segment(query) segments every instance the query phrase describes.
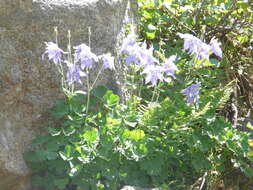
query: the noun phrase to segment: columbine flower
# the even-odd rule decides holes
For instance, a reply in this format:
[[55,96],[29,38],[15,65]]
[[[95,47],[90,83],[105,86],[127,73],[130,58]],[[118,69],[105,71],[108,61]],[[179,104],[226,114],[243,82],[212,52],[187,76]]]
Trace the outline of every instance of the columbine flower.
[[134,63],[138,64],[139,62],[138,56],[135,54],[130,55],[126,56],[125,61],[127,65],[131,65],[129,64]]
[[50,60],[51,60],[56,64],[61,61],[61,57],[63,52],[63,50],[58,47],[58,45],[52,42],[46,42],[46,50],[43,55],[42,57],[44,58],[44,55],[47,54],[48,54],[49,61]]
[[198,38],[190,34],[188,34],[176,33],[178,34],[180,38],[184,39],[184,50],[187,51],[193,55],[196,55],[198,59],[209,59],[209,53],[211,49],[211,46],[203,42]]
[[181,93],[182,93],[186,96],[186,100],[188,104],[194,104],[192,103],[197,102],[198,104],[199,100],[199,94],[200,86],[201,86],[198,82],[197,84],[193,84],[186,88],[181,91]]
[[138,56],[139,56],[140,64],[141,66],[146,67],[152,65],[156,65],[154,64],[158,62],[158,61],[153,55],[153,49],[154,51],[153,47],[150,47],[148,50],[147,45],[146,42],[142,43],[142,45],[139,49]]
[[121,51],[124,53],[129,54],[131,51],[132,53],[132,48],[136,45],[137,41],[136,43],[136,36],[132,34],[129,35],[123,40],[122,47]]
[[130,63],[135,63],[141,66],[145,67],[149,65],[154,65],[154,64],[159,61],[153,56],[153,47],[152,47],[148,49],[147,46],[146,42],[140,43],[141,42],[136,42],[136,40],[135,36],[131,35],[129,35],[123,42],[122,48],[121,52],[127,55],[125,59],[127,65],[132,64]]
[[86,46],[88,45],[82,44],[81,45],[74,47],[75,51],[75,53],[77,61],[81,60],[80,61],[81,63],[81,67],[82,69],[87,68],[91,68],[93,63],[93,62],[97,62],[98,61],[98,57],[93,53],[91,52],[90,47]]
[[84,72],[82,72],[79,66],[79,65],[72,64],[68,62],[67,63],[68,69],[66,77],[67,77],[67,81],[69,85],[70,85],[75,82],[77,82],[81,84],[82,83],[81,81],[81,77],[84,77],[85,76]]
[[176,58],[176,57],[177,56],[174,55],[170,56],[167,60],[166,58],[164,65],[163,63],[163,68],[166,75],[169,75],[175,77],[175,72],[178,70],[177,67],[174,62],[175,62]]
[[153,65],[150,65],[143,69],[145,70],[142,72],[146,74],[145,83],[148,84],[146,83],[151,83],[153,87],[154,86],[157,84],[158,80],[162,81],[163,80],[162,67]]
[[99,57],[100,58],[102,59],[103,63],[103,69],[106,69],[115,70],[114,61],[114,57],[112,57],[110,53],[106,54],[105,54]]
[[210,44],[211,48],[215,55],[221,58],[222,58],[222,51],[220,47],[221,43],[220,43],[216,40],[218,39],[212,38],[210,42]]
[[132,63],[138,64],[140,63],[139,54],[141,53],[139,53],[141,49],[140,48],[139,43],[131,41],[127,41],[126,43],[125,41],[122,47],[122,53],[126,54],[125,61],[127,65],[130,65]]

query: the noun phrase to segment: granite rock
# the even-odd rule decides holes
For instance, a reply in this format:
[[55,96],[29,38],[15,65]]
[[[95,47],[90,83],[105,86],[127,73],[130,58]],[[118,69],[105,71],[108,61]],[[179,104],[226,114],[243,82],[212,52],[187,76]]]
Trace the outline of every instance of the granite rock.
[[[0,110],[0,187],[4,190],[30,190],[30,172],[23,158],[23,152],[27,150],[29,144],[34,136],[48,125],[47,112],[57,99],[61,98],[59,78],[55,70],[53,65],[42,60],[41,56],[45,47],[44,41],[54,41],[54,27],[57,26],[59,31],[59,46],[66,49],[67,41],[67,31],[71,29],[72,41],[73,46],[82,43],[88,43],[88,27],[91,27],[91,48],[97,55],[109,52],[117,57],[124,32],[125,25],[129,23],[136,23],[136,15],[135,17],[136,4],[136,0],[24,0],[0,0]],[[109,74],[104,76],[98,82],[116,89],[118,88],[114,74]]]

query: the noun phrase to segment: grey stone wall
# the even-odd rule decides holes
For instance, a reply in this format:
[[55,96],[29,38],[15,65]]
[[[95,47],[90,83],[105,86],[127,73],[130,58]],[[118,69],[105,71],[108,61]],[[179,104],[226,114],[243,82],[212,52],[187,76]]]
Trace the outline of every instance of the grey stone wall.
[[[125,24],[136,22],[135,12],[136,6],[135,0],[24,0],[0,0],[0,190],[30,190],[30,184],[29,169],[23,159],[22,155],[36,133],[44,128],[48,125],[47,110],[53,105],[55,101],[61,97],[60,93],[59,80],[52,64],[47,63],[40,58],[42,54],[45,46],[44,41],[54,41],[54,27],[57,26],[59,31],[59,46],[66,49],[67,41],[67,31],[71,29],[72,37],[72,44],[77,45],[88,42],[88,28],[90,25],[92,31],[91,40],[92,51],[98,54],[110,52],[117,56],[123,35]],[[116,77],[112,74],[104,76],[99,82],[106,85],[116,85]]]

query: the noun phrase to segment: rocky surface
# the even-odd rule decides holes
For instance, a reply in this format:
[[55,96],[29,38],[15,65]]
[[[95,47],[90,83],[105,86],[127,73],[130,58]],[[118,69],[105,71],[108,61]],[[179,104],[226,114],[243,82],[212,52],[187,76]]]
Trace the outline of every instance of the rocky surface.
[[[44,41],[54,41],[54,27],[57,26],[59,31],[59,44],[62,48],[66,48],[67,40],[67,31],[71,29],[72,39],[72,45],[78,45],[81,43],[87,43],[88,39],[87,31],[90,25],[92,31],[91,40],[92,51],[98,54],[110,52],[117,55],[119,45],[122,39],[124,28],[126,23],[135,23],[134,11],[136,7],[135,0],[26,0],[0,0],[0,189],[7,190],[30,190],[29,173],[29,169],[23,159],[22,154],[27,148],[34,135],[44,127],[48,125],[47,111],[60,96],[59,80],[52,64],[46,63],[41,58],[44,48]],[[107,85],[116,87],[114,75],[103,76],[105,77],[99,82]]]

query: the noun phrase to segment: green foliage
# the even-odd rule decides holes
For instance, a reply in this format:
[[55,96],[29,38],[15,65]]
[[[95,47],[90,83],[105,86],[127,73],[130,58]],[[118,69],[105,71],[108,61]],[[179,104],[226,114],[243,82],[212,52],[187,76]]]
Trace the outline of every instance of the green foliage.
[[188,55],[181,51],[182,43],[176,32],[184,33],[188,33],[198,37],[208,43],[215,36],[222,44],[222,48],[225,58],[219,60],[215,57],[210,58],[211,63],[217,65],[223,73],[223,79],[217,79],[226,83],[233,80],[237,81],[233,85],[237,96],[239,116],[244,117],[247,113],[249,109],[252,109],[253,101],[253,93],[247,93],[252,91],[253,75],[253,45],[252,41],[253,35],[253,2],[248,0],[241,1],[231,0],[181,0],[138,0],[139,4],[140,24],[140,38],[147,41],[151,45],[161,54],[166,57],[176,54],[183,58],[188,58]]
[[[252,17],[252,10],[249,3],[245,1],[236,1],[219,0],[209,1],[187,0],[182,1],[174,0],[139,0],[141,20],[140,28],[141,40],[147,40],[149,44],[154,46],[156,56],[162,61],[169,56],[177,54],[178,58],[176,64],[179,69],[174,80],[170,82],[161,82],[154,88],[143,85],[143,75],[132,66],[130,74],[126,76],[126,85],[129,89],[130,98],[120,102],[120,97],[103,86],[98,86],[87,94],[78,92],[70,94],[63,100],[58,101],[50,111],[52,117],[62,122],[55,126],[48,127],[48,133],[35,138],[32,144],[32,150],[24,155],[26,160],[30,163],[33,173],[33,186],[48,190],[62,189],[87,190],[117,190],[125,184],[146,187],[160,187],[164,189],[183,190],[193,188],[200,179],[207,178],[203,188],[212,190],[217,180],[225,178],[227,174],[236,170],[245,178],[253,176],[251,167],[253,159],[252,142],[250,134],[238,131],[223,117],[219,113],[224,107],[231,95],[235,82],[228,81],[227,70],[230,65],[230,53],[236,54],[234,45],[225,43],[225,38],[233,38],[234,31],[238,32],[234,24],[236,19]],[[214,34],[222,41],[225,56],[222,60],[212,56],[209,62],[204,63],[189,59],[189,55],[182,51],[182,41],[176,36],[177,32],[194,34],[206,41],[210,40]],[[180,91],[190,84],[197,82],[201,83],[200,100],[199,104],[188,105]],[[246,47],[250,47],[250,38],[252,38],[252,30],[248,25],[249,20],[246,19],[243,29],[248,32],[239,34],[234,41]],[[219,26],[227,26],[229,31],[224,30]],[[235,59],[243,59],[240,53]],[[249,123],[247,128],[253,128]]]
[[[62,111],[64,120],[63,125],[48,129],[48,135],[37,137],[33,142],[34,151],[26,153],[25,158],[30,162],[34,172],[33,185],[37,187],[43,187],[48,190],[57,188],[66,189],[70,184],[75,185],[80,189],[118,189],[123,185],[153,186],[164,187],[181,190],[187,188],[207,171],[210,177],[216,172],[220,175],[226,172],[228,166],[239,169],[248,176],[252,175],[247,154],[250,149],[248,143],[249,136],[235,129],[221,117],[216,114],[216,110],[229,86],[218,89],[204,89],[202,96],[202,100],[198,110],[190,108],[182,99],[182,95],[176,91],[170,91],[168,95],[161,96],[159,103],[146,105],[145,110],[140,110],[142,99],[135,97],[129,99],[126,104],[119,103],[119,97],[101,86],[93,90],[94,94],[90,100],[96,101],[101,105],[90,108],[96,111],[84,116],[85,101],[79,101],[79,105],[75,105],[77,100],[85,100],[84,95],[78,94],[57,103],[51,112],[54,117],[59,118],[57,112]],[[57,109],[60,107],[65,109]]]

